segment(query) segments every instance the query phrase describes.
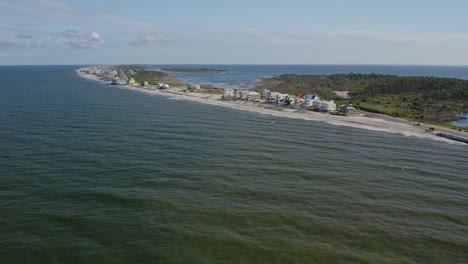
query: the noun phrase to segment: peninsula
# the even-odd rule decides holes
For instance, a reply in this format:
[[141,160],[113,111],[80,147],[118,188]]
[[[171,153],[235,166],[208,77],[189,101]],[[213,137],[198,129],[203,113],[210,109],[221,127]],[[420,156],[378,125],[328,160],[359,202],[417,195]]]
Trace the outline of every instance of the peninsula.
[[[321,76],[311,75],[283,75],[262,80],[253,90],[227,88],[223,89],[209,85],[185,84],[180,80],[170,78],[165,72],[150,71],[141,66],[94,66],[78,69],[77,73],[82,77],[118,85],[123,88],[137,90],[151,94],[167,96],[209,104],[283,117],[327,122],[331,124],[355,127],[372,130],[382,131],[461,144],[468,143],[468,134],[465,128],[452,126],[445,122],[452,119],[452,111],[467,111],[467,97],[465,86],[468,81],[441,78],[423,77],[406,77],[372,74],[367,75],[357,74]],[[440,104],[436,106],[446,110],[442,116],[451,117],[446,119],[439,117],[435,120],[426,119],[418,113],[418,106],[424,106],[438,95],[440,96]],[[425,84],[438,85],[441,81],[447,87],[444,92],[431,94],[432,89],[424,90]],[[391,90],[399,84],[406,85],[404,89]],[[427,112],[427,116],[432,118],[437,111]],[[414,104],[416,98],[424,101]],[[408,87],[413,85],[414,89],[407,91]],[[452,96],[451,92],[458,92],[456,96]],[[401,113],[409,113],[403,117]],[[151,79],[144,80],[145,76]]]
[[204,68],[161,68],[162,71],[171,72],[184,72],[203,73],[221,73],[219,74],[229,73],[227,72],[229,71],[220,69]]

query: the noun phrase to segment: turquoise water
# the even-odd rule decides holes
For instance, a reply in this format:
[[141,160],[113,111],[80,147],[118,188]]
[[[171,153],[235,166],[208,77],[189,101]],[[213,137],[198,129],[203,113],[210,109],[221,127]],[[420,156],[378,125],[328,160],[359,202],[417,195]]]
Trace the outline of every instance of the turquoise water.
[[0,263],[323,263],[464,263],[468,258],[468,148],[463,145],[455,145],[392,134],[331,125],[320,122],[293,120],[155,96],[80,79],[71,66],[48,67],[0,67],[0,74],[3,84],[0,88]]

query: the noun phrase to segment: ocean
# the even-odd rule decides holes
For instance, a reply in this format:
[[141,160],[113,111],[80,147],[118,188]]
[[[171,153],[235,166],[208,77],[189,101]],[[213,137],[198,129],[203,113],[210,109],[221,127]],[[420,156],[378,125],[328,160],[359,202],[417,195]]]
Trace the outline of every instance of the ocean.
[[[468,150],[466,146],[318,122],[283,118],[147,94],[80,78],[75,72],[80,66],[1,66],[0,71],[0,233],[0,263],[464,263],[468,258]],[[381,66],[392,72],[405,71],[407,75],[428,75],[465,78],[468,67],[414,67],[414,71],[400,66]],[[364,66],[299,66],[273,66],[299,73],[328,72],[359,72]],[[274,73],[260,66],[234,65],[251,76],[233,82],[248,82]]]

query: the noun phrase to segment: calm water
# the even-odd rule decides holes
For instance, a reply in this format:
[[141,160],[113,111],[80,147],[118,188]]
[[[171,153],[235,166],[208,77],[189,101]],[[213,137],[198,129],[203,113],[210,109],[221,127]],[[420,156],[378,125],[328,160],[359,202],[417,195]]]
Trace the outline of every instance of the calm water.
[[459,115],[463,117],[466,119],[461,119],[453,122],[451,123],[457,126],[466,127],[468,127],[468,113],[463,113]]
[[286,119],[144,94],[80,79],[74,72],[75,67],[0,67],[0,228],[0,263],[377,263],[465,263],[468,258],[468,147],[317,122]]
[[180,78],[191,83],[209,83],[218,86],[246,85],[248,86],[259,79],[287,73],[296,74],[305,74],[328,75],[338,73],[348,74],[349,73],[359,73],[366,74],[375,73],[406,76],[427,76],[455,78],[468,80],[468,66],[396,66],[374,65],[148,65],[149,69],[159,70],[162,68],[206,68],[227,70],[228,73],[215,74],[211,73],[183,72],[175,73],[175,77]]

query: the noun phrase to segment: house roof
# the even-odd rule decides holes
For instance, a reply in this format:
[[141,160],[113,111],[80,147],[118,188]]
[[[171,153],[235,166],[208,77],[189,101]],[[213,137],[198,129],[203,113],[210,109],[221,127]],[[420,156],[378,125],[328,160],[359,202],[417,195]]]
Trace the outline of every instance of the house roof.
[[320,97],[316,94],[307,94],[303,96],[303,98],[308,99],[316,99]]

